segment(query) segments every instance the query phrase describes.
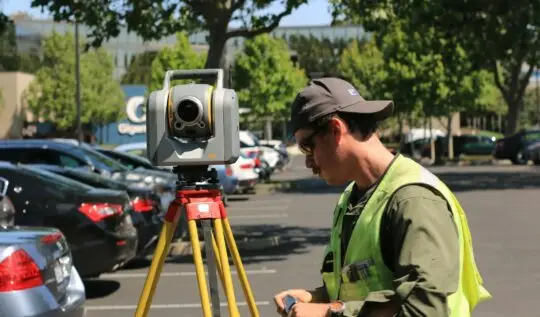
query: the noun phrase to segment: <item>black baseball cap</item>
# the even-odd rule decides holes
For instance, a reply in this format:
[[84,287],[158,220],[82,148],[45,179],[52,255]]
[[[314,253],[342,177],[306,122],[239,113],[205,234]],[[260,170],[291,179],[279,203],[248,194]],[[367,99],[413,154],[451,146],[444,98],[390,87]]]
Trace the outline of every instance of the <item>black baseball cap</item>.
[[342,79],[334,77],[326,77],[311,80],[307,87],[297,94],[291,108],[291,116],[289,125],[290,133],[294,134],[298,130],[307,126],[323,116],[333,113],[354,113],[368,115],[376,121],[381,121],[389,117],[393,111],[393,101],[389,100],[366,100],[360,95],[355,87],[350,83]]

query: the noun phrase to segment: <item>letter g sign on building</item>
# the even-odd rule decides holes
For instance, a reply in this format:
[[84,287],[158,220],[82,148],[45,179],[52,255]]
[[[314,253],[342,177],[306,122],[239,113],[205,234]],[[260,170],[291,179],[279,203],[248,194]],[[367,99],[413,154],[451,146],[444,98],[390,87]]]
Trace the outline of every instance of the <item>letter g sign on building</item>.
[[144,101],[145,103],[145,98],[142,96],[135,96],[130,98],[127,102],[126,109],[126,115],[128,120],[134,123],[146,123],[146,111]]

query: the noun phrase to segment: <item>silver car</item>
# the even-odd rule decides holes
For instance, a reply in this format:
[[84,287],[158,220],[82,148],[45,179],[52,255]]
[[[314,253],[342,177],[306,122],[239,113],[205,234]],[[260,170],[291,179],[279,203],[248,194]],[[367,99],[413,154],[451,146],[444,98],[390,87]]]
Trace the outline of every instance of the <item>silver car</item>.
[[29,317],[33,316],[48,317],[80,317],[85,315],[85,287],[76,269],[72,264],[72,257],[66,240],[60,231],[53,228],[12,226],[15,212],[10,200],[7,196],[2,195],[2,187],[6,188],[4,181],[0,178],[0,316],[18,317],[22,316]]

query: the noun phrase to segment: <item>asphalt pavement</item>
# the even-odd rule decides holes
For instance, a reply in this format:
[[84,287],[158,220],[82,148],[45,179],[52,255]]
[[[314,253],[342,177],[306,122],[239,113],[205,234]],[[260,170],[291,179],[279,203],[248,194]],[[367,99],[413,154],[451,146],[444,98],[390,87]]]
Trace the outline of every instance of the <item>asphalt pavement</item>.
[[[478,264],[487,288],[493,294],[493,299],[480,305],[473,316],[536,316],[537,291],[540,287],[540,231],[538,227],[540,223],[539,207],[540,203],[540,168],[532,166],[473,166],[469,167],[442,167],[432,168],[457,194],[467,213]],[[312,288],[321,285],[319,273],[321,258],[329,233],[333,208],[341,189],[328,187],[323,182],[312,177],[303,166],[303,157],[295,157],[288,170],[275,176],[274,180],[293,181],[298,185],[286,192],[281,192],[241,196],[231,199],[228,209],[230,222],[239,239],[263,237],[279,237],[277,246],[241,251],[243,261],[261,316],[277,316],[272,300],[273,295],[280,290],[290,288]],[[98,279],[85,281],[88,299],[86,304],[88,317],[105,316],[118,317],[133,316],[150,261],[140,261],[113,273],[105,274]],[[164,267],[149,316],[202,316],[194,266],[190,255],[170,257]],[[242,316],[250,316],[237,276],[233,275],[237,302]],[[228,316],[225,296],[221,290],[220,296],[222,316]]]

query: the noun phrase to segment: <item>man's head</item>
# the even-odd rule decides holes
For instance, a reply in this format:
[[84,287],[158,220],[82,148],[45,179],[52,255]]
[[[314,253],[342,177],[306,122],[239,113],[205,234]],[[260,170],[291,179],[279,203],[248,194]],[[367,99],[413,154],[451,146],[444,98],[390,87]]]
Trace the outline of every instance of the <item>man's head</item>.
[[393,101],[365,101],[354,87],[345,80],[330,77],[312,80],[309,85],[300,92],[293,103],[291,113],[291,127],[300,148],[306,156],[306,165],[330,184],[342,184],[352,179],[349,168],[352,159],[369,154],[369,150],[373,143],[373,139],[377,139],[377,122],[383,120],[392,114],[393,106]]

